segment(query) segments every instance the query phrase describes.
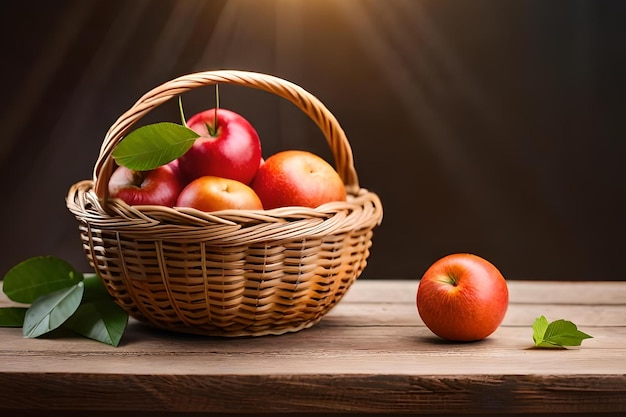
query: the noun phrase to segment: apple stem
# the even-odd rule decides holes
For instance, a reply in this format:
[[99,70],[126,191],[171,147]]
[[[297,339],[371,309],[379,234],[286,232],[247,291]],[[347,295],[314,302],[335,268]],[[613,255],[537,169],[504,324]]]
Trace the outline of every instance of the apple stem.
[[137,187],[141,187],[146,176],[146,171],[135,170],[131,170],[132,176],[132,185],[133,185]]
[[456,287],[458,284],[456,276],[454,274],[450,273],[448,276],[449,283],[453,286]]
[[216,110],[220,107],[219,92],[219,84],[216,83],[215,86],[216,105]]
[[187,127],[187,124],[186,119],[184,113],[182,101],[182,97],[180,96],[178,97],[179,101],[179,106],[180,116],[182,121],[182,125],[186,127]]
[[217,114],[219,107],[220,103],[219,102],[219,84],[215,83],[215,87],[216,105],[214,110],[213,131],[210,135],[215,136],[217,135],[218,128],[217,123]]
[[457,279],[453,272],[449,272],[447,273],[443,273],[437,277],[439,282],[454,286],[455,288],[458,284]]
[[210,123],[205,122],[205,126],[210,136],[215,137],[217,136],[218,128],[218,123],[217,114],[219,107],[219,91],[218,84],[215,84],[215,87],[216,105],[214,109],[213,122],[212,126]]

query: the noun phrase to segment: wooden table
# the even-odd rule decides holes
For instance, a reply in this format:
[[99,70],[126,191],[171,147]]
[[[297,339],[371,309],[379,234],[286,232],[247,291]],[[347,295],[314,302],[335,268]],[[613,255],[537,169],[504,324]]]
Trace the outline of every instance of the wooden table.
[[[234,413],[313,415],[350,413],[378,415],[419,414],[520,414],[549,415],[553,413],[619,415],[626,413],[626,282],[547,282],[509,281],[510,306],[502,326],[486,340],[475,343],[447,343],[435,338],[419,319],[414,302],[418,281],[359,280],[344,298],[317,326],[293,334],[240,339],[221,339],[166,333],[131,321],[120,346],[116,348],[86,339],[73,337],[24,339],[20,329],[0,329],[0,415],[108,415],[115,410],[116,416],[171,415],[181,416]],[[531,324],[541,314],[552,320],[563,318],[572,321],[595,338],[583,341],[582,346],[560,350],[533,349]],[[10,305],[6,298],[1,299],[0,306]]]

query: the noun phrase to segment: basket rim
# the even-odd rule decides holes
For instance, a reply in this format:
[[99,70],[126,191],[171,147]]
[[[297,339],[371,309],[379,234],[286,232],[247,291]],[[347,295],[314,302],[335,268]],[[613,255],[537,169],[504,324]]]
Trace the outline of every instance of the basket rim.
[[372,229],[381,223],[383,215],[382,204],[377,194],[362,188],[355,196],[351,194],[345,202],[330,202],[315,208],[290,206],[267,210],[246,210],[234,209],[208,213],[192,208],[171,208],[160,206],[131,206],[119,199],[111,199],[107,207],[103,207],[94,189],[94,183],[90,180],[83,180],[70,187],[66,200],[67,207],[77,219],[89,228],[104,229],[140,239],[161,239],[174,241],[214,243],[221,245],[238,245],[245,241],[246,244],[317,237],[345,233],[352,233],[364,229]]

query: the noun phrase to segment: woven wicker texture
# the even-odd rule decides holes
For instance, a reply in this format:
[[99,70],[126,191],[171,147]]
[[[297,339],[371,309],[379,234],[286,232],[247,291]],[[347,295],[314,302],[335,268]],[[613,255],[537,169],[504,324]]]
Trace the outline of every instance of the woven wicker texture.
[[[373,230],[382,221],[382,205],[377,195],[359,186],[349,143],[337,120],[319,100],[297,85],[270,75],[243,71],[223,70],[189,74],[164,83],[146,94],[113,124],[106,135],[94,168],[93,179],[74,184],[67,193],[67,207],[76,216],[86,256],[112,296],[134,318],[168,330],[218,336],[255,336],[296,331],[314,325],[337,303],[365,268],[371,245]],[[233,210],[205,213],[194,209],[153,206],[129,206],[120,200],[108,198],[108,182],[115,166],[111,153],[116,145],[144,115],[161,104],[190,90],[216,84],[234,84],[266,91],[289,100],[317,124],[326,139],[335,159],[335,167],[344,181],[348,194],[348,201],[328,203],[315,209],[292,207],[256,211]]]

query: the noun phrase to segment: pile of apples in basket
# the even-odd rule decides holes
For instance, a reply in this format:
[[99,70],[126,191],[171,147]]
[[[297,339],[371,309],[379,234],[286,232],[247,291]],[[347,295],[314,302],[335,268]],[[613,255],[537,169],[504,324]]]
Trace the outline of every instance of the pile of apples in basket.
[[208,212],[232,209],[265,210],[290,206],[298,206],[314,208],[328,202],[346,200],[346,191],[343,181],[332,165],[316,154],[301,150],[284,150],[263,159],[260,139],[254,127],[241,115],[230,110],[217,107],[197,113],[181,124],[159,123],[142,127],[130,133],[118,145],[112,154],[118,166],[109,180],[109,197],[120,199],[130,205],[156,205],[172,207],[189,207]]

